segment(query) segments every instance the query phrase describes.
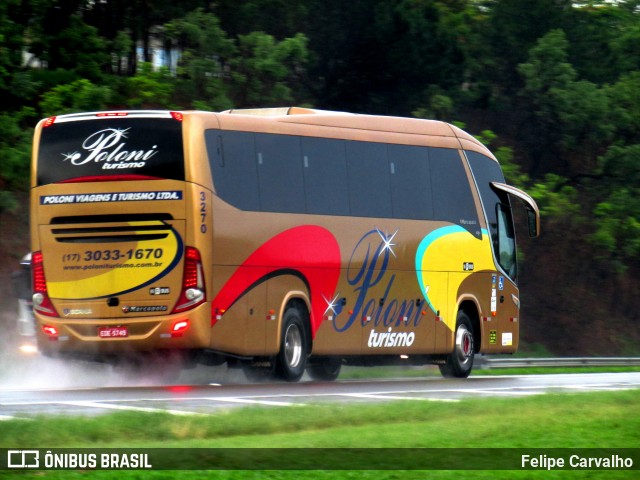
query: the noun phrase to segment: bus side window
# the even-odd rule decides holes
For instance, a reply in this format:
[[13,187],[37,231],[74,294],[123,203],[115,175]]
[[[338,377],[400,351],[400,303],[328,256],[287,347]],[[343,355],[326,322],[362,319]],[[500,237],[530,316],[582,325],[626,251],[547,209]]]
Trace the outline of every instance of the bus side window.
[[452,149],[438,148],[429,148],[430,157],[431,183],[433,195],[434,220],[447,221],[461,226],[477,237],[481,237],[480,227],[475,204],[467,176],[458,151]]
[[303,158],[303,164],[305,195],[306,205],[305,212],[310,214],[333,215],[349,216],[349,202],[347,180],[347,170],[345,154],[345,140],[308,137],[301,137]]
[[424,147],[388,144],[389,165],[393,214],[394,218],[417,219],[433,219],[433,209],[429,165],[428,150]]
[[390,191],[390,178],[386,144],[369,142],[347,141],[346,145],[349,199],[351,215],[363,217],[373,217],[392,218]]
[[256,133],[255,137],[260,203],[260,211],[291,213],[299,213],[303,211],[305,203],[302,164],[301,146],[300,137],[288,135],[279,135]]
[[255,211],[259,210],[258,181],[255,147],[254,134],[250,132],[208,130],[205,134],[206,143],[216,194],[226,202],[240,209]]

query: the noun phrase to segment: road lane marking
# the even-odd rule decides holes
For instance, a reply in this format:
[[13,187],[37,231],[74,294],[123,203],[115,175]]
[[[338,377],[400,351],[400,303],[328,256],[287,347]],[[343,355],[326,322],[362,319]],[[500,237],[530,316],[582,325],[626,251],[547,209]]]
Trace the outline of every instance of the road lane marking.
[[637,386],[621,385],[574,385],[572,386],[567,386],[562,388],[579,390],[598,391],[621,391],[637,389]]
[[177,410],[166,409],[147,407],[138,407],[127,405],[118,405],[109,403],[86,401],[63,401],[54,403],[67,406],[78,406],[83,407],[105,409],[118,410],[135,411],[155,413],[167,413],[173,415],[189,416],[190,415],[205,415],[201,413]]
[[451,402],[459,402],[458,399],[443,398],[423,397],[416,397],[393,395],[378,394],[372,393],[371,394],[365,393],[354,393],[350,394],[339,394],[336,396],[344,396],[352,398],[378,399],[385,400],[401,400],[428,401]]
[[246,404],[252,404],[272,406],[304,406],[305,404],[301,403],[287,402],[277,401],[261,400],[250,398],[228,397],[210,397],[206,398],[202,399],[204,400]]
[[473,389],[471,390],[459,390],[458,393],[469,393],[485,395],[494,396],[524,396],[541,395],[546,392],[540,391],[513,391],[494,389]]

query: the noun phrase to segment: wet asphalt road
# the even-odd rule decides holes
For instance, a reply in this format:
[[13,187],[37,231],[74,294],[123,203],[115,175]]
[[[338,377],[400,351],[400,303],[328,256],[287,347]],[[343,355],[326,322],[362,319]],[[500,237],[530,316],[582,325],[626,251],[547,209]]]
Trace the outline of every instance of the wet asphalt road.
[[467,379],[445,379],[432,375],[420,378],[397,378],[377,380],[339,380],[335,382],[319,382],[303,381],[295,384],[272,382],[248,384],[240,371],[212,370],[194,371],[180,376],[179,382],[169,385],[160,385],[151,380],[127,377],[111,371],[109,367],[96,365],[40,364],[36,361],[27,370],[16,365],[14,375],[10,374],[0,377],[0,420],[41,414],[96,415],[121,410],[156,412],[161,411],[176,415],[208,415],[227,409],[250,405],[271,406],[291,406],[324,403],[338,404],[406,400],[426,402],[455,402],[467,397],[517,397],[550,393],[640,389],[640,372],[620,373],[531,375],[515,376],[472,376]]

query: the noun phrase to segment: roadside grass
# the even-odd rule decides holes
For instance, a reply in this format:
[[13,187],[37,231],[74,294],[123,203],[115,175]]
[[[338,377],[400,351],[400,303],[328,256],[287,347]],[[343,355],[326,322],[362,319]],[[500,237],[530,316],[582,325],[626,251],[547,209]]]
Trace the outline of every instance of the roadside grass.
[[[640,366],[606,366],[598,367],[587,366],[583,367],[534,367],[490,369],[474,368],[471,375],[476,376],[534,375],[553,374],[594,373],[611,373],[640,372]],[[431,365],[424,366],[397,366],[375,367],[343,367],[339,379],[373,379],[390,378],[441,377],[438,367]]]
[[[569,448],[640,448],[640,396],[637,389],[619,392],[538,395],[520,398],[498,398],[468,399],[453,403],[416,401],[353,405],[321,404],[297,407],[251,408],[236,409],[205,416],[179,416],[125,412],[93,417],[35,417],[29,420],[11,420],[0,423],[0,446],[4,448],[344,448]],[[39,479],[69,479],[90,478],[122,480],[145,478],[163,479],[168,478],[192,479],[203,478],[239,479],[270,478],[299,479],[338,479],[485,478],[489,479],[526,478],[637,478],[638,471],[422,471],[365,470],[361,471],[267,471],[230,470],[226,471],[74,471],[0,472],[4,478]]]
[[471,375],[535,375],[558,374],[593,373],[613,373],[640,372],[640,366],[604,366],[600,367],[594,366],[586,366],[584,367],[533,367],[511,368],[489,369],[474,369]]

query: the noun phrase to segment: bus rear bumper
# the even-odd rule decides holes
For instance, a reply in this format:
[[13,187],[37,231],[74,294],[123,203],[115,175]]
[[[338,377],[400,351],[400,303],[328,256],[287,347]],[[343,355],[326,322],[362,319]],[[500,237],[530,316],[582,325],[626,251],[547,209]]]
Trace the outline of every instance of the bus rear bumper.
[[147,352],[173,350],[195,350],[208,348],[210,340],[210,305],[204,304],[183,314],[115,319],[73,319],[42,316],[36,312],[36,337],[39,350],[45,355],[60,356],[73,356],[96,357],[132,354]]

